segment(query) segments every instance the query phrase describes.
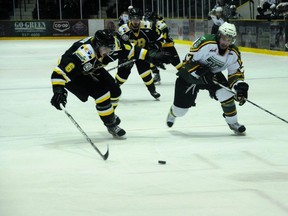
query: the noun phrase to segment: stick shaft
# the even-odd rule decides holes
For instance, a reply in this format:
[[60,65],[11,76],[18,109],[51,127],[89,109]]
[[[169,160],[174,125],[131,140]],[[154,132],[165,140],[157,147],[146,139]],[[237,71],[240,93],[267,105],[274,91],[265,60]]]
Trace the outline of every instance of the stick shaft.
[[119,68],[123,67],[136,61],[138,59],[132,59],[128,61],[114,67],[107,69],[108,72],[113,70]]
[[107,152],[103,155],[101,152],[92,141],[89,137],[80,126],[72,116],[65,108],[61,103],[61,108],[67,116],[76,127],[86,139],[97,152],[103,159],[104,160],[106,160],[108,158],[109,154],[109,147],[107,147]]
[[[266,109],[247,99],[245,99],[246,101],[262,110],[281,120],[285,122],[286,123],[288,123],[288,121],[280,117]],[[230,89],[214,80],[213,82],[218,85],[220,86],[231,93],[233,93],[235,95],[236,93]]]

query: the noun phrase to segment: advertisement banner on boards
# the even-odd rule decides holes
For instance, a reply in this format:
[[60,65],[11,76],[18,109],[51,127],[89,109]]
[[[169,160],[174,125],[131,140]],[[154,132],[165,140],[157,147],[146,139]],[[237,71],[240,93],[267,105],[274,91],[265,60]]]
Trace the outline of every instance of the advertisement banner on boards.
[[57,21],[18,21],[6,22],[4,21],[0,22],[0,37],[30,37],[53,36],[88,36],[88,20],[59,20]]

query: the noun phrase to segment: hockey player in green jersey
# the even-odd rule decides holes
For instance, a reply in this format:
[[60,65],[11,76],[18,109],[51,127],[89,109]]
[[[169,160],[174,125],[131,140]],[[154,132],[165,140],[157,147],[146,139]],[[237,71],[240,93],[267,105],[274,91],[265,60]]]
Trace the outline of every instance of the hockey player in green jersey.
[[[211,97],[219,101],[223,111],[223,115],[227,123],[231,130],[238,134],[243,134],[246,130],[245,126],[239,123],[238,122],[237,111],[236,106],[234,101],[238,101],[239,105],[243,105],[247,99],[249,86],[244,80],[244,74],[242,62],[239,50],[234,44],[237,36],[235,25],[226,22],[220,26],[217,34],[205,35],[194,42],[188,54],[182,68],[177,73],[178,77],[175,84],[174,102],[170,109],[167,119],[167,123],[168,127],[172,127],[175,122],[175,118],[183,116],[187,113],[188,109],[196,105],[195,101],[199,90],[208,90]],[[228,91],[224,88],[214,83],[215,81],[233,90],[235,94]],[[222,71],[228,70],[228,75],[227,80]]]
[[115,80],[104,67],[110,62],[114,61],[120,57],[125,58],[128,60],[137,59],[145,60],[151,63],[163,60],[166,57],[159,53],[151,52],[147,50],[119,40],[114,35],[115,33],[109,30],[98,30],[93,37],[87,37],[76,42],[64,53],[59,61],[58,66],[54,68],[51,77],[53,92],[53,96],[50,103],[57,109],[61,110],[61,103],[64,107],[67,102],[67,93],[66,89],[78,97],[82,102],[86,102],[89,96],[95,100],[96,105],[96,109],[100,118],[106,127],[109,133],[118,138],[122,137],[127,133],[123,129],[119,127],[120,122],[120,118],[116,116],[114,112],[121,94],[121,90]]

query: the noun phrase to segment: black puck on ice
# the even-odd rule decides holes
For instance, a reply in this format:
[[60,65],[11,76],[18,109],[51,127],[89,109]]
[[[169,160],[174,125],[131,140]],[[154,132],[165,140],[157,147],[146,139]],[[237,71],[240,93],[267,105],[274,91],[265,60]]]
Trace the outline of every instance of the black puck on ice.
[[162,165],[166,164],[166,161],[160,160],[157,162],[160,164],[164,164]]

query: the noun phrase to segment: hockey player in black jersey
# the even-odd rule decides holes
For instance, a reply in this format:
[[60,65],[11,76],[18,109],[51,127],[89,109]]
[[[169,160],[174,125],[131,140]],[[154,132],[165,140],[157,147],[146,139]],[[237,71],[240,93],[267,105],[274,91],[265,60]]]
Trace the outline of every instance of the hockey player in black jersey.
[[[219,27],[217,35],[209,34],[203,36],[194,42],[187,56],[186,62],[184,63],[182,68],[178,71],[177,75],[179,76],[176,80],[175,86],[174,101],[167,117],[167,123],[168,127],[172,127],[176,117],[180,117],[185,115],[191,107],[196,106],[195,101],[199,90],[208,90],[211,97],[219,101],[223,111],[223,115],[230,129],[239,134],[243,134],[246,129],[244,125],[238,123],[237,111],[235,101],[238,101],[240,106],[244,104],[248,96],[248,84],[244,80],[244,72],[240,53],[238,49],[234,44],[237,36],[235,25],[226,22]],[[219,83],[232,89],[236,93],[233,94],[222,87],[215,84],[215,80]],[[227,69],[228,73],[228,78],[227,80],[222,71]]]
[[[169,30],[167,25],[163,17],[159,16],[159,15],[152,11],[146,11],[144,15],[144,22],[145,20],[148,27],[149,23],[147,22],[150,22],[152,26],[152,30],[153,29],[162,33],[164,40],[164,42],[161,49],[166,52],[170,53],[171,55],[171,64],[178,70],[182,67],[182,63],[180,59],[177,51],[174,45],[174,41],[173,40],[169,34]],[[154,76],[154,80],[155,84],[160,84],[161,78],[160,74],[160,70],[154,65],[152,65],[151,68]],[[165,67],[162,66],[158,67],[165,70]]]
[[[150,27],[146,27],[142,21],[142,14],[139,8],[133,8],[129,15],[129,22],[119,27],[118,33],[120,38],[125,41],[129,41],[134,44],[143,48],[152,50],[149,48],[149,44],[154,44],[155,48],[155,52],[160,51],[159,47],[162,47],[164,40],[162,34],[154,29]],[[150,64],[145,61],[137,60],[135,63],[139,74],[141,77],[151,95],[156,99],[157,99],[161,96],[156,90],[150,67]],[[119,68],[116,75],[116,79],[119,84],[120,85],[124,84],[128,78],[131,72],[131,70],[134,64],[132,64],[126,67]],[[170,59],[171,55],[166,52],[164,52],[167,57],[162,63],[170,63]],[[119,59],[119,64],[120,64],[127,59]]]
[[107,71],[104,67],[110,62],[114,61],[120,57],[128,60],[133,59],[139,59],[151,62],[159,61],[165,57],[159,53],[151,52],[142,48],[133,45],[129,43],[124,43],[116,38],[114,34],[111,30],[98,30],[93,37],[88,37],[76,42],[64,53],[59,61],[59,65],[55,67],[51,76],[52,87],[54,95],[51,100],[51,104],[58,109],[61,110],[60,104],[65,106],[67,102],[67,93],[66,89],[78,97],[82,102],[86,102],[89,96],[95,99],[96,108],[102,121],[107,128],[109,133],[116,137],[123,137],[126,131],[119,127],[120,122],[120,118],[115,115],[115,109],[117,106],[121,91],[115,80]]

